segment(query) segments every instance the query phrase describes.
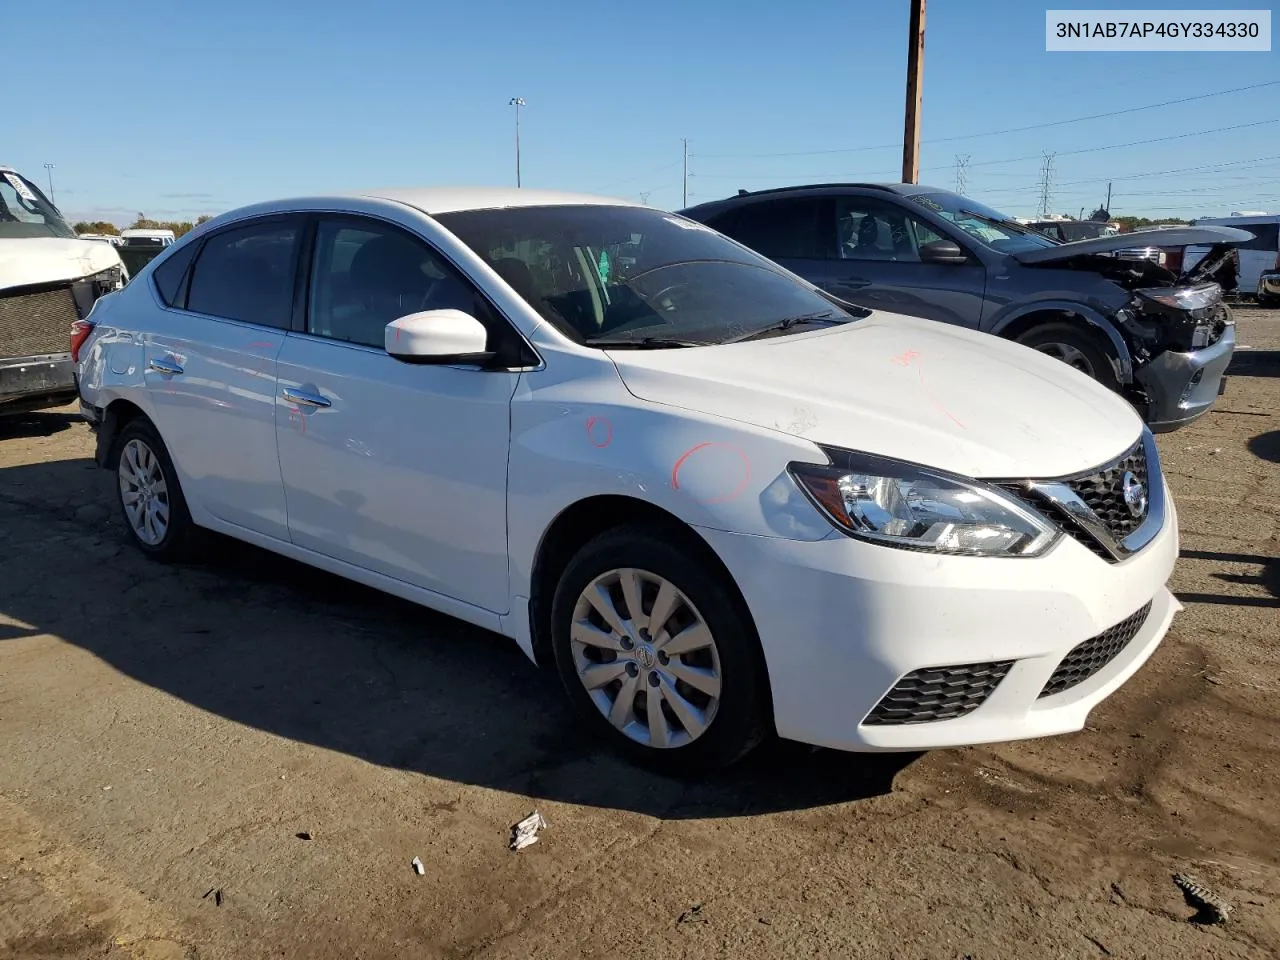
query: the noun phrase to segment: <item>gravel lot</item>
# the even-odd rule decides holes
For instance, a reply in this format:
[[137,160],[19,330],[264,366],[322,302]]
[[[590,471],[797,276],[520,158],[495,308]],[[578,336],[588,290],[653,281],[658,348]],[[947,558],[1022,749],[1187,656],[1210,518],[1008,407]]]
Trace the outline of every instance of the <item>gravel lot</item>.
[[[245,546],[221,544],[206,565],[165,569],[131,549],[111,504],[111,477],[93,467],[91,434],[69,413],[33,415],[0,431],[0,958],[485,957],[1270,958],[1280,951],[1280,432],[1280,311],[1238,310],[1242,344],[1227,393],[1209,418],[1159,441],[1181,513],[1183,551],[1173,584],[1186,608],[1147,667],[1092,715],[1087,732],[1051,740],[905,756],[863,757],[775,744],[729,775],[690,787],[630,769],[572,729],[553,687],[505,640]],[[1199,926],[1169,876],[1186,871],[1235,905],[1227,925]],[[536,807],[549,821],[540,843],[516,855],[506,849],[510,825]]]

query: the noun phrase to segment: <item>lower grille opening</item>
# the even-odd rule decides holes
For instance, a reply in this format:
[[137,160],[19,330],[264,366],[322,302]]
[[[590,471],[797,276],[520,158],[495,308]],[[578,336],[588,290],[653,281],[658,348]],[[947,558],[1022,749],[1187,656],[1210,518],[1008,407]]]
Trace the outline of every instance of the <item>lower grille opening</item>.
[[863,721],[863,725],[898,725],[931,722],[957,718],[972,712],[988,698],[1007,674],[1015,660],[927,668],[914,671],[902,677]]
[[70,284],[41,289],[28,288],[27,292],[0,296],[0,357],[21,357],[63,353],[69,351],[69,333],[71,324],[80,318]]
[[1120,623],[1074,647],[1059,664],[1040,693],[1038,698],[1043,698],[1063,692],[1087,680],[1112,662],[1134,638],[1143,626],[1152,608],[1152,603],[1148,602],[1145,606]]

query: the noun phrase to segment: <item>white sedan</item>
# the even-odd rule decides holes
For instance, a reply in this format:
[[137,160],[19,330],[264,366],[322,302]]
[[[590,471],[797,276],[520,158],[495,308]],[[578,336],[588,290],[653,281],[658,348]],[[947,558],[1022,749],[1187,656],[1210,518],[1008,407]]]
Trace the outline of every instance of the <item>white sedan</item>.
[[581,716],[637,758],[668,770],[703,771],[735,760],[768,734],[847,750],[908,750],[1072,732],[1152,654],[1180,606],[1166,587],[1178,550],[1176,517],[1151,436],[1127,402],[1057,360],[983,333],[851,307],[719,234],[676,215],[615,200],[526,189],[395,190],[270,202],[226,213],[184,236],[72,330],[83,413],[97,429],[99,462],[116,473],[122,514],[138,547],[161,560],[188,553],[204,529],[229,535],[508,635],[536,663],[555,667]]

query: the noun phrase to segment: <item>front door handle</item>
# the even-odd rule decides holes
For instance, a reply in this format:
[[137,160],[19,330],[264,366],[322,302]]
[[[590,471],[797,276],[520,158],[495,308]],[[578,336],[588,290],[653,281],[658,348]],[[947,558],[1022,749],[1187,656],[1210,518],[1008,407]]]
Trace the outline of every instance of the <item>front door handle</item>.
[[290,402],[317,408],[326,408],[331,406],[331,401],[325,396],[287,387],[282,390],[283,397]]
[[182,366],[171,360],[151,359],[148,363],[149,369],[165,376],[178,376],[183,374],[184,370]]

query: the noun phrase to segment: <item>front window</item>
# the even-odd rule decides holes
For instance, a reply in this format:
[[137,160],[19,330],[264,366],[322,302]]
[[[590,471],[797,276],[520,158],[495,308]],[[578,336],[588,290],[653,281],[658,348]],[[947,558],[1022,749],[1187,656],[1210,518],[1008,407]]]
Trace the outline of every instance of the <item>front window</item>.
[[0,171],[0,239],[55,238],[75,239],[76,235],[55,208],[45,198],[35,185],[14,171]]
[[698,223],[650,209],[602,205],[567,205],[470,211],[439,215],[437,219],[492,267],[549,322],[575,340],[589,344],[621,341],[658,346],[719,344],[803,318],[846,322],[858,315],[784,273],[776,265]]
[[1019,224],[1010,217],[960,195],[940,192],[914,195],[909,198],[922,207],[949,221],[979,242],[998,252],[1012,254],[1055,246],[1056,242],[1031,227]]

